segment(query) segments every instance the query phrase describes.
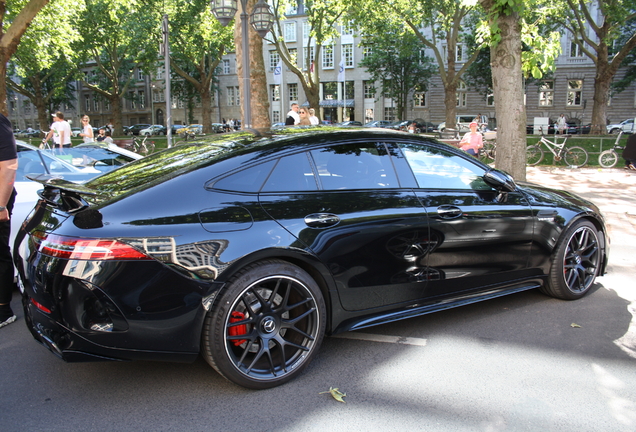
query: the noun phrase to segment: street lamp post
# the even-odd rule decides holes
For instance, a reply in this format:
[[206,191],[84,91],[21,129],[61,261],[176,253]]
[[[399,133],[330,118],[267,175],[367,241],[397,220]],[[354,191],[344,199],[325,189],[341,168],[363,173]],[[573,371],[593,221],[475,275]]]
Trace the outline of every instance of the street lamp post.
[[[242,34],[243,90],[244,99],[243,102],[244,107],[242,128],[248,128],[252,127],[251,109],[251,87],[250,72],[249,39],[249,30],[248,23],[250,23],[262,39],[270,31],[274,21],[274,17],[270,10],[268,5],[261,0],[257,2],[250,16],[247,12],[247,6],[248,0],[241,0],[241,30]],[[223,26],[227,26],[236,15],[238,2],[235,0],[212,0],[211,5],[212,12]]]

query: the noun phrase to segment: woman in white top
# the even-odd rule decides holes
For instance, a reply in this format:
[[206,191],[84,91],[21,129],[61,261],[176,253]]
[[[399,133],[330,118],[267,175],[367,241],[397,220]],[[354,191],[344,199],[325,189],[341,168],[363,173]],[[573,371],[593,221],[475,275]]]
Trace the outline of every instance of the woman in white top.
[[89,122],[91,122],[90,121],[89,117],[85,115],[81,119],[83,127],[82,132],[78,135],[84,138],[83,139],[84,143],[92,143],[94,137],[93,133],[93,129]]
[[315,109],[311,108],[309,110],[309,118],[311,125],[317,125],[319,124],[319,120],[315,114]]

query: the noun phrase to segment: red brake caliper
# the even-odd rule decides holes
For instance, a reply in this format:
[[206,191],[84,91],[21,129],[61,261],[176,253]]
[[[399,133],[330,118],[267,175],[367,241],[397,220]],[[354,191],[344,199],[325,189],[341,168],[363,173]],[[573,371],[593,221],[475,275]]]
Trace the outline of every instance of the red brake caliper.
[[[244,323],[243,325],[233,326],[228,328],[228,332],[229,336],[238,336],[247,334],[247,327]],[[245,314],[241,312],[237,311],[233,311],[230,316],[229,323],[235,323],[241,321],[245,319]],[[232,342],[235,346],[239,346],[247,340],[233,340]]]

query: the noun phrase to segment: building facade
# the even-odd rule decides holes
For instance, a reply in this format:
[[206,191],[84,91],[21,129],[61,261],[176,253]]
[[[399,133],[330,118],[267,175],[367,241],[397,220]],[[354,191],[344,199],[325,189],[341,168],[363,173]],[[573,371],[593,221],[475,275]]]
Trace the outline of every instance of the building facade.
[[[319,69],[320,85],[320,107],[315,107],[321,119],[330,123],[353,120],[364,123],[374,120],[409,120],[420,119],[436,124],[445,121],[444,90],[439,77],[433,77],[426,92],[411,94],[403,119],[396,118],[397,109],[393,100],[381,94],[380,86],[372,82],[365,68],[358,65],[365,55],[365,49],[359,45],[360,39],[351,28],[342,27],[340,37],[329,46],[323,46],[320,58],[313,58],[314,47],[309,44],[307,17],[302,14],[291,16],[283,24],[284,38],[289,50],[295,51],[298,65],[307,65],[306,56],[310,57],[310,64]],[[528,124],[533,124],[536,118],[548,118],[553,122],[562,112],[570,122],[587,125],[591,120],[594,91],[595,68],[593,62],[579,50],[566,33],[562,38],[562,53],[556,61],[556,71],[549,78],[525,84],[525,100]],[[168,122],[165,89],[165,72],[161,66],[153,77],[136,70],[135,80],[122,102],[123,126],[143,123],[164,125]],[[266,67],[271,123],[283,122],[292,102],[307,106],[307,99],[297,76],[283,65],[280,75],[274,74],[281,61],[273,44],[263,41],[263,55]],[[235,54],[231,53],[224,56],[218,68],[216,89],[212,102],[212,123],[221,123],[225,120],[241,118],[241,104]],[[89,114],[93,126],[105,125],[112,121],[112,110],[108,103],[88,89],[79,81],[75,83],[77,98],[75,106],[60,107],[73,125],[79,125],[80,115]],[[470,89],[462,82],[457,91],[457,115],[485,114],[489,119],[491,127],[496,127],[497,112],[492,98]],[[636,84],[612,97],[607,108],[607,121],[614,123],[636,116]],[[14,100],[9,101],[9,116],[16,129],[40,128],[35,110],[31,103],[20,95],[16,95]],[[173,96],[171,100],[171,124],[202,123],[201,102],[196,100],[186,101]],[[465,59],[460,45],[457,53],[459,68]],[[85,70],[88,78],[94,72]]]

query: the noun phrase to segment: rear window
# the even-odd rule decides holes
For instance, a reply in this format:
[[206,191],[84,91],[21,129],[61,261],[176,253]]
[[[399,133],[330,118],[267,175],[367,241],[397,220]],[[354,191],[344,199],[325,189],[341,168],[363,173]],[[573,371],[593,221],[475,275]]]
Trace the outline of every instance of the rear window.
[[252,141],[248,139],[239,142],[227,141],[221,137],[211,143],[176,146],[135,161],[115,170],[95,178],[86,183],[87,187],[94,189],[101,194],[107,194],[112,197],[117,196],[135,189],[160,183],[169,179],[208,165],[215,163],[231,152],[244,147]]

